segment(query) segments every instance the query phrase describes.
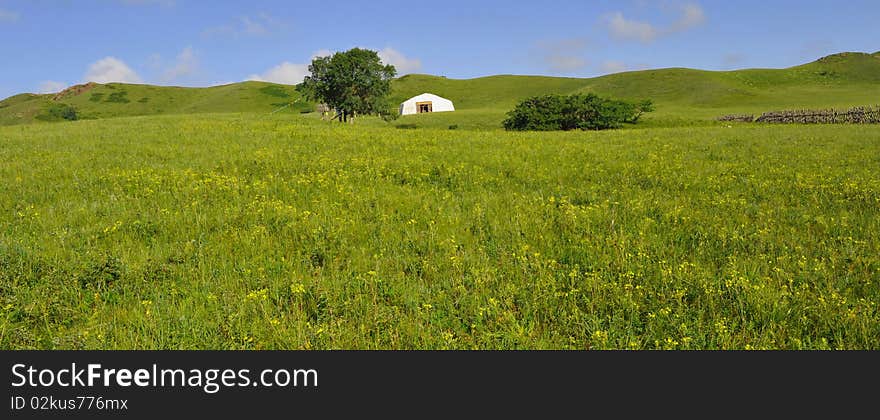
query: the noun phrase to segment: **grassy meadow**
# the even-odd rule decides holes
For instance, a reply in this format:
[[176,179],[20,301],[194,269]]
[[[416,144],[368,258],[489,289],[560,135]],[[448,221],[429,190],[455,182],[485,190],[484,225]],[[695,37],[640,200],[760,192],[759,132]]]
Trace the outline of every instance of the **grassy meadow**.
[[880,337],[880,126],[721,125],[567,133],[509,133],[498,130],[448,130],[455,120],[432,120],[437,128],[393,129],[376,119],[351,126],[282,114],[170,115],[0,127],[0,348],[31,349],[879,349]]

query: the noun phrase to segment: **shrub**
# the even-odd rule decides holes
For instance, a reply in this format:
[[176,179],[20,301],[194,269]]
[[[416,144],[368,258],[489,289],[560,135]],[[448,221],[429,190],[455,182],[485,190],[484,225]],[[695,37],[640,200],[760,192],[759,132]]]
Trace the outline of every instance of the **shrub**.
[[76,111],[72,106],[62,103],[52,103],[47,106],[43,110],[36,118],[43,121],[74,121],[78,119]]
[[653,111],[653,105],[651,101],[631,102],[603,98],[593,94],[577,94],[568,96],[554,95],[537,96],[524,100],[515,109],[508,113],[508,117],[504,122],[504,128],[508,130],[526,131],[585,130],[597,130],[619,128],[625,123],[635,124],[644,113]]
[[379,113],[382,120],[389,123],[395,121],[400,117],[399,112],[396,108],[392,108]]
[[264,87],[259,90],[262,94],[274,97],[285,98],[290,98],[291,96],[289,92],[283,87],[278,85],[269,85]]
[[114,103],[128,103],[131,101],[127,97],[127,91],[119,91],[113,93],[109,95],[105,102]]

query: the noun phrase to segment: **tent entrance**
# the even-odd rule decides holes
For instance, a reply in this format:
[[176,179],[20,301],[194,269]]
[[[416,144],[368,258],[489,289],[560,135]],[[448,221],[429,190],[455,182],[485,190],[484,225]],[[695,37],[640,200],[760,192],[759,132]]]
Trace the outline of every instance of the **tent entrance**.
[[431,101],[426,101],[428,102],[417,102],[416,105],[417,113],[429,113],[433,112],[433,105]]

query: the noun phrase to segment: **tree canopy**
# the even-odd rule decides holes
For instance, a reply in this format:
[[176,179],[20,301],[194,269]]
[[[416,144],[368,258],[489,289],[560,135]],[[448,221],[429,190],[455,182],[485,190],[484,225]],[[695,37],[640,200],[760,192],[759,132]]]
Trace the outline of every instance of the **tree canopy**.
[[310,73],[296,89],[312,100],[321,102],[338,111],[342,122],[357,114],[384,114],[388,108],[387,97],[391,89],[391,81],[397,74],[395,66],[383,64],[376,51],[356,48],[343,52],[337,52],[330,56],[315,58],[309,66]]
[[619,128],[625,123],[635,124],[644,113],[654,111],[652,101],[630,102],[603,98],[593,94],[577,94],[568,96],[554,95],[537,96],[524,100],[515,109],[508,113],[508,117],[504,122],[504,126],[507,130],[532,131],[574,130],[597,130]]

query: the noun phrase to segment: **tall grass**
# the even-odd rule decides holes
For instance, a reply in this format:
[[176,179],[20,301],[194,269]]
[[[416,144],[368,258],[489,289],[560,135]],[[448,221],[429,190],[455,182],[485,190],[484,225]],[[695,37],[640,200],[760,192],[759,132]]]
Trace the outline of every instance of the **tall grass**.
[[127,349],[493,349],[497,348],[650,349],[880,349],[880,127],[703,127],[591,133],[504,133],[499,131],[409,130],[345,125],[302,119],[208,115],[149,117],[0,128],[0,348]]

